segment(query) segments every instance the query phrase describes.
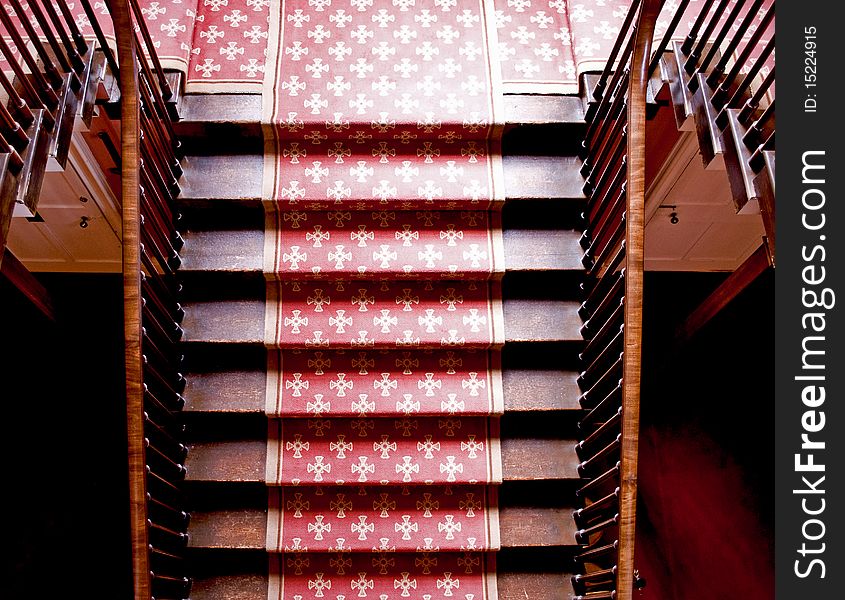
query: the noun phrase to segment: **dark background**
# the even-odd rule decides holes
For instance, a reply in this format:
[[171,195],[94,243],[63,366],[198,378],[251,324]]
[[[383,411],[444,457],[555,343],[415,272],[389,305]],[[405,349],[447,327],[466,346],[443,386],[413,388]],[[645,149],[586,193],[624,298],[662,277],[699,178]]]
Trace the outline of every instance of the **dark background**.
[[122,288],[120,275],[71,275],[38,276],[51,293],[59,323],[50,323],[0,277],[0,313],[2,317],[2,357],[0,361],[4,429],[0,449],[3,472],[3,533],[5,550],[0,583],[0,597],[13,599],[84,597],[110,599],[131,598],[130,559],[125,429],[125,410],[123,405]]
[[[641,598],[689,600],[723,598],[761,599],[774,597],[773,542],[774,418],[774,274],[769,270],[683,348],[671,351],[674,329],[726,276],[722,274],[646,273],[645,321],[637,565],[648,584]],[[7,283],[0,281],[0,309],[4,315],[1,370],[6,435],[0,449],[5,474],[6,538],[11,558],[4,561],[0,592],[2,598],[56,598],[84,591],[89,598],[131,598],[125,429],[122,380],[122,293],[120,275],[39,275],[51,294],[59,316],[58,325],[46,321]]]

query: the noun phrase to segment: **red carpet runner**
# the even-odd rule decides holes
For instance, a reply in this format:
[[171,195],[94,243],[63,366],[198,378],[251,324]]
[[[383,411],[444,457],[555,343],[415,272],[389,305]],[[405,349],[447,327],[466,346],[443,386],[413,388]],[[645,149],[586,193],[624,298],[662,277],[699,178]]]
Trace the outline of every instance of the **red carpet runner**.
[[272,7],[264,102],[266,133],[264,194],[266,199],[265,268],[268,283],[265,337],[269,355],[266,409],[269,419],[266,480],[271,487],[266,543],[271,557],[270,599],[427,598],[496,599],[494,552],[499,548],[497,486],[502,478],[498,420],[503,408],[499,349],[505,340],[498,280],[504,270],[499,208],[504,201],[500,152],[501,90],[498,65],[489,52],[496,35],[492,3],[481,0],[353,0],[341,6],[328,0],[284,1]]

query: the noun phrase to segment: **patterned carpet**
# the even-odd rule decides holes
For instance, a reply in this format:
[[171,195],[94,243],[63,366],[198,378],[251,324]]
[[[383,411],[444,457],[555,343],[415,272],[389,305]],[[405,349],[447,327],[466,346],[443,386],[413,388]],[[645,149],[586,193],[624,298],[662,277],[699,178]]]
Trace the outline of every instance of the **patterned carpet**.
[[355,0],[344,10],[325,0],[284,1],[271,16],[264,104],[266,128],[265,175],[267,301],[265,342],[269,350],[267,409],[269,423],[266,480],[271,487],[267,539],[271,562],[270,598],[422,597],[495,598],[494,554],[499,547],[497,489],[502,477],[498,422],[502,409],[500,349],[504,341],[498,278],[504,273],[500,208],[504,200],[500,148],[502,81],[490,48],[496,17],[481,0]]

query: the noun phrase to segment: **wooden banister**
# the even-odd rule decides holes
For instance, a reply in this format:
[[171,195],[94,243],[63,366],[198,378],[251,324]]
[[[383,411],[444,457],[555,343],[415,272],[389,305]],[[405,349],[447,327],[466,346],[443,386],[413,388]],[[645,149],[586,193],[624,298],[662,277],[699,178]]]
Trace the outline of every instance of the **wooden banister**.
[[146,462],[144,437],[144,394],[142,348],[142,327],[140,232],[139,122],[140,118],[138,68],[135,62],[136,50],[131,17],[128,5],[118,0],[106,0],[114,24],[121,95],[121,171],[124,311],[124,349],[130,509],[130,526],[134,599],[147,600],[152,597],[148,548],[150,544],[147,523],[147,511]]
[[[577,491],[585,506],[575,513],[579,544],[595,544],[601,552],[584,547],[583,573],[574,580],[594,584],[575,593],[628,600],[643,584],[634,567],[642,344],[647,94],[649,82],[690,2],[680,2],[655,50],[654,32],[664,0],[644,0],[635,6],[634,31],[621,31],[614,47],[626,50],[603,74],[595,100],[597,108],[587,114],[588,124],[584,145],[587,204],[584,233],[580,242],[585,251],[582,262],[588,270],[584,287],[586,298],[578,313],[586,321],[580,331],[588,343],[580,356],[583,368],[577,382],[584,392],[579,399],[587,413],[579,423],[579,475],[591,478]],[[707,107],[694,115],[701,135],[700,117],[709,119],[713,138],[740,148],[731,156],[725,149],[725,162],[732,160],[741,166],[728,169],[731,187],[759,201],[765,218],[772,212],[775,126],[774,75],[770,71],[759,86],[755,77],[773,65],[774,32],[765,43],[762,38],[775,13],[773,4],[762,13],[765,0],[731,4],[726,0],[706,0],[684,43],[674,47],[670,72],[680,79],[683,98],[672,87],[673,101],[686,111],[692,100]],[[765,267],[769,245],[765,245],[732,278],[752,279]],[[682,330],[683,336],[718,306],[721,297],[698,310],[692,323]],[[605,520],[607,506],[618,507],[617,518],[596,523],[585,518],[593,514]],[[609,492],[617,486],[618,504],[611,503]],[[752,24],[758,25],[746,42]],[[615,69],[611,86],[609,69]],[[775,225],[767,221],[767,232]]]
[[640,399],[643,295],[645,175],[645,155],[646,97],[655,24],[662,5],[661,0],[644,0],[637,27],[631,63],[628,109],[628,164],[627,199],[624,354],[623,360],[622,429],[620,469],[620,498],[619,543],[616,584],[617,597],[621,600],[632,599],[634,588],[634,565]]

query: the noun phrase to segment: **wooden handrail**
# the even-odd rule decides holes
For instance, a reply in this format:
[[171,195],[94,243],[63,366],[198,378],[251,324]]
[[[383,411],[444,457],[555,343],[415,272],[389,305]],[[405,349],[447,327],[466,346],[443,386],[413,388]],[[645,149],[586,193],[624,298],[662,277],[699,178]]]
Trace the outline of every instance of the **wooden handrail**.
[[625,600],[632,598],[634,587],[634,564],[640,399],[643,295],[644,238],[646,97],[655,25],[662,6],[662,0],[644,0],[637,27],[631,63],[628,109],[628,171],[626,221],[626,253],[624,350],[622,383],[623,391],[622,434],[620,468],[620,505],[618,565],[616,588],[618,599]]
[[139,132],[140,115],[138,70],[135,60],[135,38],[128,4],[118,0],[106,0],[114,24],[121,95],[121,166],[124,315],[124,348],[128,457],[131,543],[134,599],[147,600],[152,596],[148,547],[146,467],[144,424],[144,386],[143,382],[140,257]]

